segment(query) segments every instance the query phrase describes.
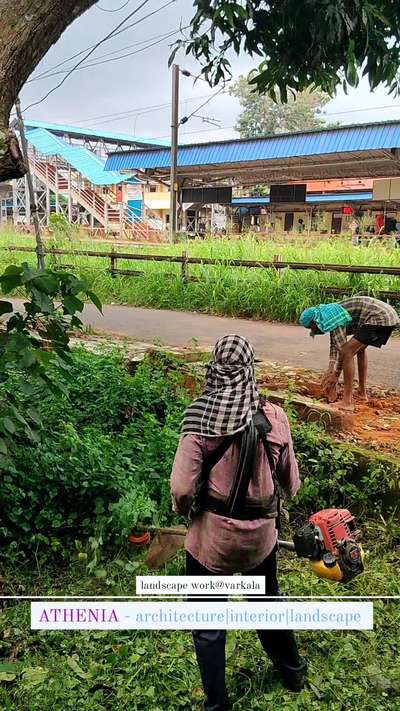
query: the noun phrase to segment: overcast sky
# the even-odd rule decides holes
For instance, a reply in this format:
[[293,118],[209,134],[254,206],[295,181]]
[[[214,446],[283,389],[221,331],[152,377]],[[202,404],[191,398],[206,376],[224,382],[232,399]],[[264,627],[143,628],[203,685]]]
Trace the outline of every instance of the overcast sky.
[[[169,6],[99,47],[86,63],[102,61],[101,56],[107,54],[106,63],[76,71],[60,88],[39,105],[26,110],[26,118],[119,131],[146,137],[168,138],[170,127],[170,71],[167,66],[171,43],[179,36],[178,28],[187,26],[193,13],[191,0],[171,0]],[[52,47],[32,76],[31,80],[44,71],[59,71],[71,68],[84,54],[58,68],[61,62],[94,44],[104,37],[139,5],[139,0],[101,0],[69,27],[57,44]],[[400,98],[390,98],[382,88],[370,94],[367,82],[362,82],[361,86],[346,96],[341,92],[325,108],[327,120],[345,123],[358,123],[400,118]],[[227,139],[236,136],[233,126],[240,110],[238,101],[227,94],[219,94],[199,111],[200,115],[219,121],[218,128],[204,122],[202,118],[194,117],[180,130],[181,140],[187,142]],[[192,78],[181,77],[180,116],[188,115],[216,92],[203,81],[198,81],[194,86]],[[21,93],[23,108],[39,100],[63,78],[63,74],[28,82]],[[234,76],[250,71],[256,64],[244,55],[239,58],[232,57]],[[169,0],[149,0],[148,4],[129,21],[135,21],[166,4]],[[182,66],[197,74],[199,66],[194,60],[187,59],[182,52],[176,59]],[[130,52],[138,53],[111,63],[110,58]],[[177,31],[176,35],[162,39],[166,34]],[[152,110],[163,103],[168,105]]]

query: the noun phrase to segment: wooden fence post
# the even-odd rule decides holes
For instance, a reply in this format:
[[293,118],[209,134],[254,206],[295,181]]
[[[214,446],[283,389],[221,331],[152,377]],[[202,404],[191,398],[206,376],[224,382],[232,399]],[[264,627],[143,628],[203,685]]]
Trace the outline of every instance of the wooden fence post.
[[116,275],[117,261],[117,253],[115,253],[113,247],[110,254],[110,263],[111,261],[110,270],[111,276],[116,279],[117,273]]
[[[284,261],[283,256],[279,254],[278,255],[274,255],[273,260],[274,263],[278,264]],[[280,279],[282,275],[282,269],[277,268],[277,271],[278,279]]]
[[181,272],[182,280],[184,284],[188,282],[189,280],[189,271],[188,258],[188,254],[185,250],[182,254],[183,261],[181,267]]

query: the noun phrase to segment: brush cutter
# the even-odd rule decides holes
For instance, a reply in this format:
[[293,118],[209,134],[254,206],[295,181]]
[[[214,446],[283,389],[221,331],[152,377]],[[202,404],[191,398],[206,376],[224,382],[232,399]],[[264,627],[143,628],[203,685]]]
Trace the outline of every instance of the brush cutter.
[[[332,509],[323,510],[311,516],[307,524],[294,535],[292,542],[278,540],[278,548],[295,552],[298,557],[305,558],[310,561],[310,568],[318,577],[343,583],[348,582],[363,572],[363,551],[357,540],[359,535],[353,515],[346,509]],[[138,527],[137,530],[145,530],[155,534],[145,561],[146,565],[152,569],[158,569],[175,556],[178,550],[184,548],[184,540],[187,530],[184,526],[166,528],[146,527]]]

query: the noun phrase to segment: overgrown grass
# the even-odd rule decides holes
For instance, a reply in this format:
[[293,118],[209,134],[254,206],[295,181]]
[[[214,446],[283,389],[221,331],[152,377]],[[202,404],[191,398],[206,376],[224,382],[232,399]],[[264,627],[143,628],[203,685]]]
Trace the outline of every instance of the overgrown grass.
[[[48,259],[50,263],[73,265],[105,303],[117,303],[158,308],[178,309],[282,321],[296,321],[303,308],[311,304],[334,299],[323,292],[326,287],[343,287],[354,293],[366,291],[373,294],[380,290],[399,290],[399,279],[395,277],[384,277],[377,275],[352,275],[332,272],[294,271],[277,272],[272,270],[229,267],[229,259],[244,259],[269,262],[280,251],[285,261],[390,266],[398,266],[400,250],[377,245],[370,247],[354,247],[347,238],[327,238],[316,243],[306,244],[299,235],[299,243],[278,247],[273,241],[261,242],[251,237],[239,240],[210,239],[203,242],[192,241],[173,245],[149,245],[145,247],[123,246],[115,251],[169,254],[181,254],[184,248],[192,256],[202,256],[222,260],[218,266],[190,266],[190,275],[200,278],[198,282],[182,283],[180,265],[122,260],[118,261],[118,268],[145,271],[145,277],[113,277],[108,273],[109,259],[65,256]],[[67,249],[82,248],[108,252],[111,245],[89,242],[76,242],[63,240],[56,245]],[[34,263],[35,255],[10,252],[0,249],[0,267],[24,260]],[[33,238],[3,231],[0,235],[0,243],[4,249],[8,244],[33,245]]]
[[[37,596],[64,595],[135,595],[134,575],[148,573],[142,555],[125,543],[124,520],[109,518],[114,500],[136,491],[125,524],[143,514],[143,494],[155,505],[155,521],[178,522],[172,517],[168,481],[183,409],[190,396],[184,389],[183,364],[166,355],[149,358],[132,377],[126,372],[119,355],[90,355],[78,350],[68,396],[48,396],[40,405],[46,415],[41,445],[34,450],[22,445],[13,470],[2,472],[2,525],[14,530],[16,545],[4,551],[0,574],[8,594]],[[21,602],[0,612],[0,709],[6,711],[184,711],[200,711],[202,703],[201,683],[189,632],[46,632],[30,630],[29,603]],[[285,690],[267,662],[254,632],[229,632],[227,647],[227,679],[235,711],[263,711],[268,707],[284,711],[395,711],[400,708],[400,683],[398,665],[400,649],[400,604],[393,602],[376,601],[374,631],[359,632],[300,632],[300,650],[310,661],[310,685],[297,696]],[[377,503],[396,476],[396,467],[370,466],[359,479],[351,452],[346,453],[316,428],[294,423],[293,430],[304,482],[303,493],[291,513],[292,520],[302,521],[314,506],[360,504],[366,514],[363,522],[366,573],[343,587],[318,579],[309,571],[307,563],[284,553],[280,565],[281,588],[287,595],[399,595],[399,522],[394,513],[382,518]],[[161,571],[170,574],[182,574],[184,560],[181,553]],[[67,519],[72,530],[62,528]],[[286,523],[285,537],[291,534]],[[12,496],[20,497],[20,507]]]
[[[201,682],[195,659],[190,632],[181,631],[57,632],[30,631],[29,604],[23,601],[0,614],[0,708],[9,711],[56,711],[63,709],[89,711],[200,711],[202,704]],[[365,632],[305,631],[298,634],[300,650],[309,660],[309,685],[298,696],[286,691],[262,651],[254,632],[244,631],[229,632],[227,644],[227,681],[235,711],[261,711],[270,707],[285,711],[351,711],[355,708],[365,711],[396,711],[400,703],[400,679],[398,665],[400,649],[400,604],[384,600],[374,602],[374,630]],[[71,549],[69,566],[40,565],[40,559],[35,571],[25,569],[3,570],[17,594],[54,595],[131,595],[135,594],[134,575],[147,573],[141,557],[124,549],[109,557],[104,564],[106,575],[100,579],[88,576]],[[290,595],[367,594],[372,580],[375,595],[399,595],[396,560],[391,553],[378,546],[370,551],[367,561],[367,573],[345,588],[319,580],[311,574],[306,563],[285,555],[280,564],[281,589]],[[183,573],[183,558],[181,554],[161,572],[168,574]],[[16,660],[10,667],[6,660],[11,658]]]

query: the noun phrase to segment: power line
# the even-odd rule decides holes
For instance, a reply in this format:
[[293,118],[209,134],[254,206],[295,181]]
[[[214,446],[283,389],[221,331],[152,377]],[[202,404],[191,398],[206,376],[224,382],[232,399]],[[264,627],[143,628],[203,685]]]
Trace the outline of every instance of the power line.
[[141,10],[150,0],[143,0],[143,2],[138,6],[112,30],[108,34],[106,37],[101,40],[80,60],[71,68],[63,79],[57,85],[47,92],[45,96],[37,102],[34,102],[24,109],[25,111],[43,102],[55,91],[60,88],[76,69],[102,44],[115,34],[114,33],[122,27],[127,21]]
[[[176,2],[176,0],[169,0],[165,4],[149,13],[138,20],[117,31],[114,30],[111,34],[102,40],[95,44],[83,49],[78,52],[46,70],[37,76],[36,79],[48,74],[53,70],[57,69],[72,60],[80,56],[89,50],[96,49],[105,42],[116,37],[122,33],[151,17],[164,9],[170,5]],[[125,23],[127,18],[121,24]],[[86,57],[82,60],[85,61]],[[127,17],[133,16],[131,15]]]
[[223,86],[223,87],[214,94],[213,94],[203,103],[199,106],[188,116],[181,119],[181,124],[185,123],[196,114],[213,99],[224,91],[225,91],[225,86]]
[[[130,57],[143,52],[157,45],[162,44],[165,40],[169,39],[178,33],[180,31],[177,30],[162,36],[157,40],[141,48],[128,53],[123,54],[119,56],[105,59],[87,64],[83,64],[75,67],[75,71],[79,71],[106,64]],[[63,70],[51,73],[37,80],[47,79],[52,76],[63,74],[68,74],[69,70]]]
[[[213,130],[228,130],[233,129],[236,127],[234,126],[218,126],[218,127],[207,129],[200,129],[197,131],[181,132],[181,136],[182,138],[188,135],[192,135],[202,133],[215,131]],[[170,134],[165,134],[161,136],[160,135],[156,136],[152,138],[159,139],[168,138]]]
[[[169,108],[171,106],[171,102],[166,102],[162,104],[151,105],[132,110],[102,115],[94,116],[88,119],[75,119],[77,123],[81,124],[84,123],[89,123],[93,121],[98,121],[98,119],[107,119],[104,121],[99,121],[99,123],[107,123],[126,118],[133,117],[143,114]],[[210,95],[205,95],[205,96],[186,98],[181,99],[180,104],[196,101],[200,99],[208,97]]]
[[327,117],[331,116],[349,114],[357,112],[370,111],[382,110],[391,109],[400,109],[400,104],[396,105],[387,105],[383,106],[365,107],[337,112],[333,112],[327,113],[323,112],[322,116],[323,115]]
[[126,0],[126,1],[123,5],[118,8],[114,9],[110,9],[104,8],[96,4],[95,7],[99,10],[110,13],[116,13],[120,11],[126,7],[131,1],[132,0]]
[[[96,59],[101,60],[124,51],[135,47],[139,47],[147,43],[158,39],[163,40],[180,32],[182,28],[177,28],[177,29],[168,33],[165,33],[150,37],[144,40],[126,46],[98,56]],[[28,84],[62,74],[66,73],[70,70],[66,69],[54,72],[50,72],[50,70],[32,78],[25,83]],[[96,65],[92,64],[87,65],[83,64],[78,69],[88,68]],[[121,55],[120,57],[116,57],[115,59],[119,59],[130,55]]]

